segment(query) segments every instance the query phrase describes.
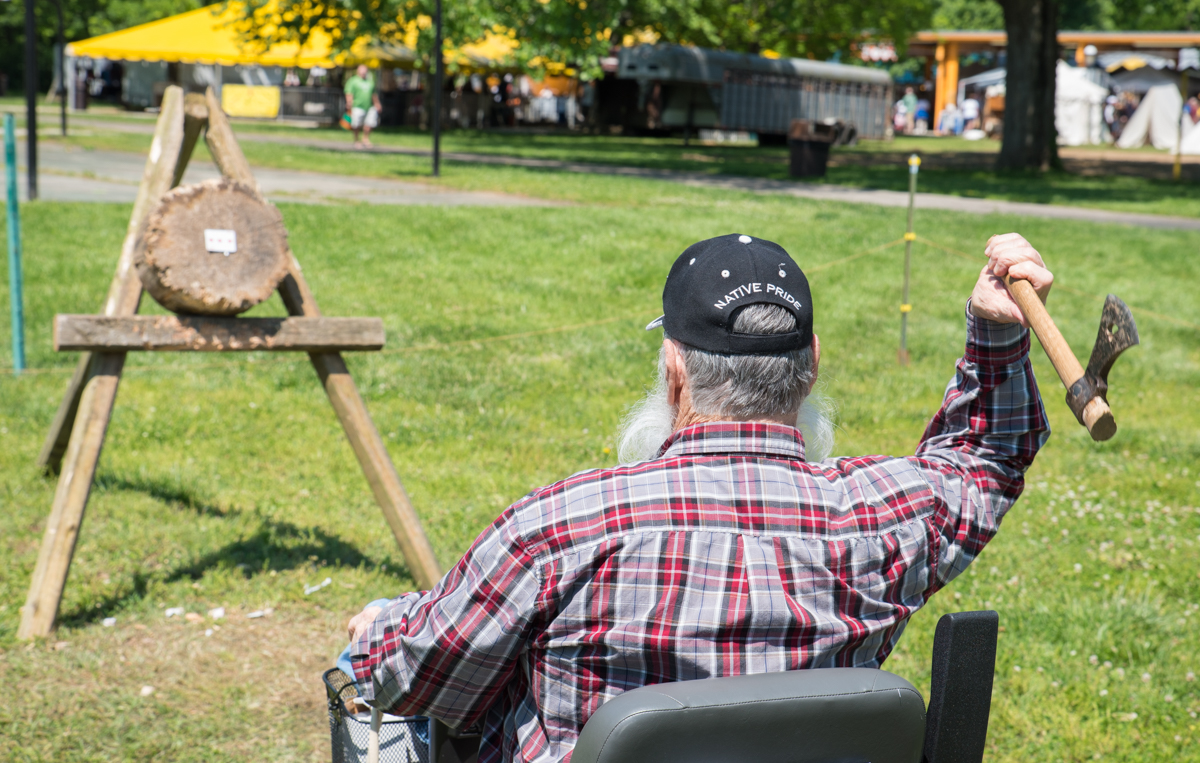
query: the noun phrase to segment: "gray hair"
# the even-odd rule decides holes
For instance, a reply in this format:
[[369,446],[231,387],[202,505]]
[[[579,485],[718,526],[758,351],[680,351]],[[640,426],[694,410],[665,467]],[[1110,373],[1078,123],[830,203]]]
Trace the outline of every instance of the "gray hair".
[[[828,398],[812,390],[815,372],[811,347],[774,355],[723,355],[680,344],[687,371],[693,407],[700,415],[730,420],[778,419],[795,413],[806,447],[806,461],[822,461],[832,452],[834,445],[833,404]],[[660,351],[656,384],[643,399],[632,407],[622,423],[618,438],[618,456],[622,464],[651,459],[673,431],[675,408],[668,404],[665,380],[665,354]],[[751,305],[741,310],[734,322],[734,330],[739,333],[770,334],[786,333],[795,329],[795,319],[786,309],[773,305]]]
[[[814,380],[812,347],[771,355],[729,355],[706,351],[680,343],[680,348],[686,367],[693,409],[701,416],[716,416],[731,420],[750,420],[762,418],[777,418],[797,411],[808,394]],[[796,330],[796,319],[790,311],[775,304],[752,304],[740,310],[735,318],[732,329],[734,333],[761,335],[785,334]]]

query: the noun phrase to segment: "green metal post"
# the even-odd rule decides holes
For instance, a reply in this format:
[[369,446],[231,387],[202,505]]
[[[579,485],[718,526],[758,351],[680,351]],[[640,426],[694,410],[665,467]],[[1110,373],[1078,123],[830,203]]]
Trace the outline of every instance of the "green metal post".
[[9,270],[13,363],[14,373],[19,374],[25,367],[24,331],[23,318],[23,285],[21,267],[21,244],[17,187],[17,170],[15,128],[15,122],[12,113],[7,113],[4,118],[5,132],[4,140],[6,179],[8,258]]
[[907,216],[907,226],[905,236],[905,255],[902,303],[900,307],[901,317],[900,347],[898,353],[898,360],[901,365],[908,365],[910,358],[907,348],[907,317],[912,308],[909,297],[911,253],[912,244],[916,237],[913,229],[915,193],[919,168],[921,161],[920,157],[915,153],[910,156],[908,162],[910,170],[908,211]]

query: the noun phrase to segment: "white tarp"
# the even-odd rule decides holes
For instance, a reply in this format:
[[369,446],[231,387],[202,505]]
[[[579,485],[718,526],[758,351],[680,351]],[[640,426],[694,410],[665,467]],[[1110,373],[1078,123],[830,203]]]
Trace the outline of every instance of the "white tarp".
[[1129,92],[1143,95],[1153,87],[1166,84],[1177,84],[1180,79],[1179,75],[1172,72],[1162,71],[1147,66],[1131,71],[1120,71],[1112,75],[1112,82],[1115,89],[1119,92]]
[[966,101],[966,92],[969,85],[976,90],[986,90],[989,86],[1006,83],[1006,68],[998,68],[959,80],[956,104],[960,106]]
[[1179,138],[1179,133],[1182,111],[1182,100],[1178,87],[1173,84],[1164,84],[1153,87],[1149,90],[1124,128],[1117,143],[1118,148],[1136,148],[1144,145],[1148,142],[1157,149],[1174,151]]
[[1103,105],[1108,94],[1107,89],[1090,81],[1085,69],[1071,66],[1059,60],[1056,73],[1055,112],[1055,125],[1060,145],[1075,146],[1089,144],[1100,144],[1104,142],[1105,123],[1103,117]]

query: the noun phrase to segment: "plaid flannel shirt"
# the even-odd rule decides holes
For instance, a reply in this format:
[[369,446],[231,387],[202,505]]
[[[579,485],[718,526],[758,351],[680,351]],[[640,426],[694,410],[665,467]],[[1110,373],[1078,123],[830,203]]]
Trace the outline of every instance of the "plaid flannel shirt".
[[433,715],[454,726],[483,721],[481,761],[568,761],[584,723],[605,700],[642,685],[729,675],[839,666],[880,667],[893,648],[910,616],[934,593],[962,572],[990,539],[1023,487],[1023,474],[1050,433],[1028,357],[1028,330],[978,319],[968,313],[967,350],[914,456],[836,458],[808,464],[799,430],[777,424],[729,422],[697,424],[675,433],[652,461],[584,472],[533,492],[504,511],[432,591],[402,595],[387,606],[352,650],[354,670],[368,700],[393,713]]

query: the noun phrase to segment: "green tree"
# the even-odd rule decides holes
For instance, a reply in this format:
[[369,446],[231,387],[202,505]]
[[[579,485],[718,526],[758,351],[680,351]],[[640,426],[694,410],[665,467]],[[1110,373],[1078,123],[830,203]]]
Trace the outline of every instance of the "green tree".
[[[61,0],[63,7],[65,41],[71,42],[145,23],[200,7],[202,3],[195,0]],[[24,3],[19,0],[0,1],[0,72],[8,74],[10,89],[19,93],[24,81]],[[44,91],[51,82],[53,67],[53,47],[57,39],[57,9],[53,0],[24,0],[36,3],[35,10],[37,22],[38,76],[39,87]]]
[[1003,10],[1008,43],[1006,58],[1006,98],[1001,149],[997,159],[997,169],[1003,171],[1043,170],[1062,166],[1057,151],[1057,136],[1054,123],[1056,72],[1059,50],[1057,39],[1059,14],[1057,0],[998,0]]
[[[711,0],[473,0],[445,5],[446,38],[453,44],[478,39],[487,29],[503,28],[520,41],[517,60],[528,67],[551,62],[571,65],[593,74],[598,72],[598,60],[627,36],[647,33],[661,41],[754,53],[770,49],[782,54],[824,59],[839,53],[848,54],[865,32],[870,37],[903,41],[929,22],[933,0],[755,0],[746,3]],[[386,42],[402,42],[409,23],[432,15],[432,0],[336,0],[327,4],[308,0],[286,0],[275,6],[272,0],[250,0],[242,29],[245,38],[262,46],[278,40],[302,41],[318,27],[330,33],[340,48],[347,48],[361,35]],[[431,50],[431,30],[421,29],[419,50]]]
[[[1193,30],[1200,27],[1200,0],[1157,0],[1150,2],[1143,0],[1074,0],[1060,5],[1059,28],[1069,30],[1090,30],[1105,31],[1126,30],[1149,31]],[[933,28],[961,30],[976,29],[1000,29],[1004,27],[1003,11],[998,0],[938,0],[933,11]]]
[[993,0],[939,0],[932,14],[932,25],[934,29],[957,30],[995,30],[1004,28],[1003,12],[999,4]]
[[[331,36],[336,51],[348,51],[358,39],[364,38],[373,43],[400,44],[413,48],[424,66],[429,66],[434,37],[432,21],[435,11],[435,0],[246,0],[237,4],[244,10],[236,28],[243,42],[252,49],[264,49],[281,42],[305,44],[314,33],[321,31]],[[443,31],[448,47],[476,40],[499,23],[503,13],[485,0],[443,0]]]

